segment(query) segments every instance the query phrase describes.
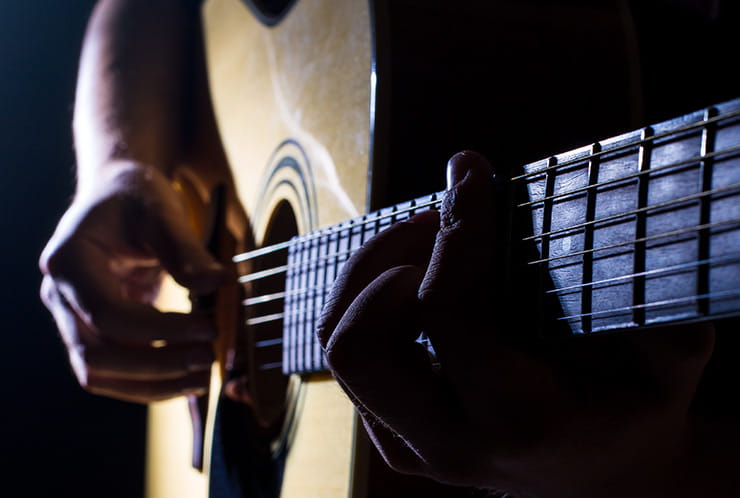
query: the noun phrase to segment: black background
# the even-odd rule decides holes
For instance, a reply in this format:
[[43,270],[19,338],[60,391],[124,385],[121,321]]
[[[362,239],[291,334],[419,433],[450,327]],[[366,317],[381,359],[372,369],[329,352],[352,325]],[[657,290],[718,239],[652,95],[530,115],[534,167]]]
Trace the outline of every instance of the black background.
[[115,498],[143,496],[145,408],[88,395],[79,388],[67,364],[66,356],[51,319],[37,297],[40,280],[37,262],[40,251],[73,194],[74,158],[70,127],[78,56],[86,22],[94,2],[90,0],[57,1],[51,0],[3,0],[0,18],[0,147],[2,164],[0,230],[3,239],[1,305],[3,319],[0,376],[0,495],[14,498],[35,497]]

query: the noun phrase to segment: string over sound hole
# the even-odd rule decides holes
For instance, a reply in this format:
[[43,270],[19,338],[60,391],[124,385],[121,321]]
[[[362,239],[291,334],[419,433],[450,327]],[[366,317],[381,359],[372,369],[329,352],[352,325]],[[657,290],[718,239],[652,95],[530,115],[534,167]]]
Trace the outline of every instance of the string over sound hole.
[[[284,414],[288,377],[284,375],[282,370],[283,336],[283,310],[285,295],[285,271],[278,271],[286,266],[288,253],[286,249],[268,253],[253,260],[252,275],[260,274],[264,277],[247,282],[247,293],[249,297],[244,301],[246,320],[246,344],[249,394],[254,400],[256,414],[260,423],[268,427],[279,425]],[[264,240],[264,246],[270,246],[288,240],[297,234],[297,223],[293,212],[288,202],[282,202],[277,207],[271,217]]]

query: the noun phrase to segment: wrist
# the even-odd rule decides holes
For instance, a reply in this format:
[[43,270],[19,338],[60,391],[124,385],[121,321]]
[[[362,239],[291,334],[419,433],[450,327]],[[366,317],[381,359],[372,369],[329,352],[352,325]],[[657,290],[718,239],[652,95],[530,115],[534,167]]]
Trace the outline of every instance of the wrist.
[[77,201],[83,199],[87,201],[91,199],[107,197],[114,195],[130,195],[138,197],[147,197],[149,192],[158,191],[165,185],[169,185],[171,180],[163,168],[131,159],[115,158],[94,165],[78,166],[76,194]]

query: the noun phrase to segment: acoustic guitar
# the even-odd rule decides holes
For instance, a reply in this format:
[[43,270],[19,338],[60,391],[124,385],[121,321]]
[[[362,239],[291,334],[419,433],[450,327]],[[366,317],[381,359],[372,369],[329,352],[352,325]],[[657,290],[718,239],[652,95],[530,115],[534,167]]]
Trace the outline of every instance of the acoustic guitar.
[[[240,284],[217,298],[217,320],[222,327],[210,399],[157,403],[150,407],[147,493],[148,497],[314,497],[473,496],[475,491],[449,488],[424,479],[399,476],[386,469],[366,440],[353,407],[329,375],[313,330],[327,292],[345,260],[375,233],[420,211],[437,208],[442,193],[422,195],[436,188],[445,159],[461,148],[475,148],[494,158],[511,180],[506,194],[515,223],[508,232],[534,251],[521,265],[539,275],[540,309],[559,308],[553,319],[578,336],[671,323],[713,319],[740,314],[740,101],[730,101],[606,140],[593,141],[637,126],[668,108],[646,100],[648,68],[640,25],[629,2],[483,2],[320,0],[277,2],[208,0],[202,8],[210,94],[229,172],[222,195],[209,194],[213,181],[185,173],[178,184],[196,212],[208,203],[216,205],[214,251],[233,259]],[[250,404],[237,404],[219,395],[224,381],[246,377]],[[687,76],[682,82],[693,87],[681,101],[692,106],[711,84],[704,78]],[[164,292],[161,307],[187,309],[187,297],[173,287]],[[558,149],[590,142],[588,146],[534,162]],[[676,50],[685,56],[702,48],[678,43]]]

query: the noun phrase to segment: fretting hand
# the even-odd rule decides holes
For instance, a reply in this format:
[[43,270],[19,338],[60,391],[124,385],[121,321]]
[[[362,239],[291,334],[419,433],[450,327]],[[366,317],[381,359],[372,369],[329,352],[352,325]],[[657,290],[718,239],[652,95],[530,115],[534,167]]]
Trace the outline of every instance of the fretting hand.
[[[661,496],[669,488],[691,489],[692,474],[686,471],[692,430],[688,410],[697,384],[713,347],[712,326],[694,326],[527,346],[510,337],[523,334],[532,317],[523,316],[516,322],[497,301],[501,291],[497,264],[491,259],[496,237],[491,167],[475,152],[455,155],[448,168],[449,187],[440,214],[422,213],[379,234],[348,261],[336,283],[321,320],[318,334],[335,377],[357,406],[371,438],[389,464],[401,472],[428,476],[450,484],[519,491],[528,496]],[[433,366],[424,347],[414,341],[422,330],[430,337],[439,359],[439,368]],[[523,330],[502,330],[502,323],[519,323]]]

